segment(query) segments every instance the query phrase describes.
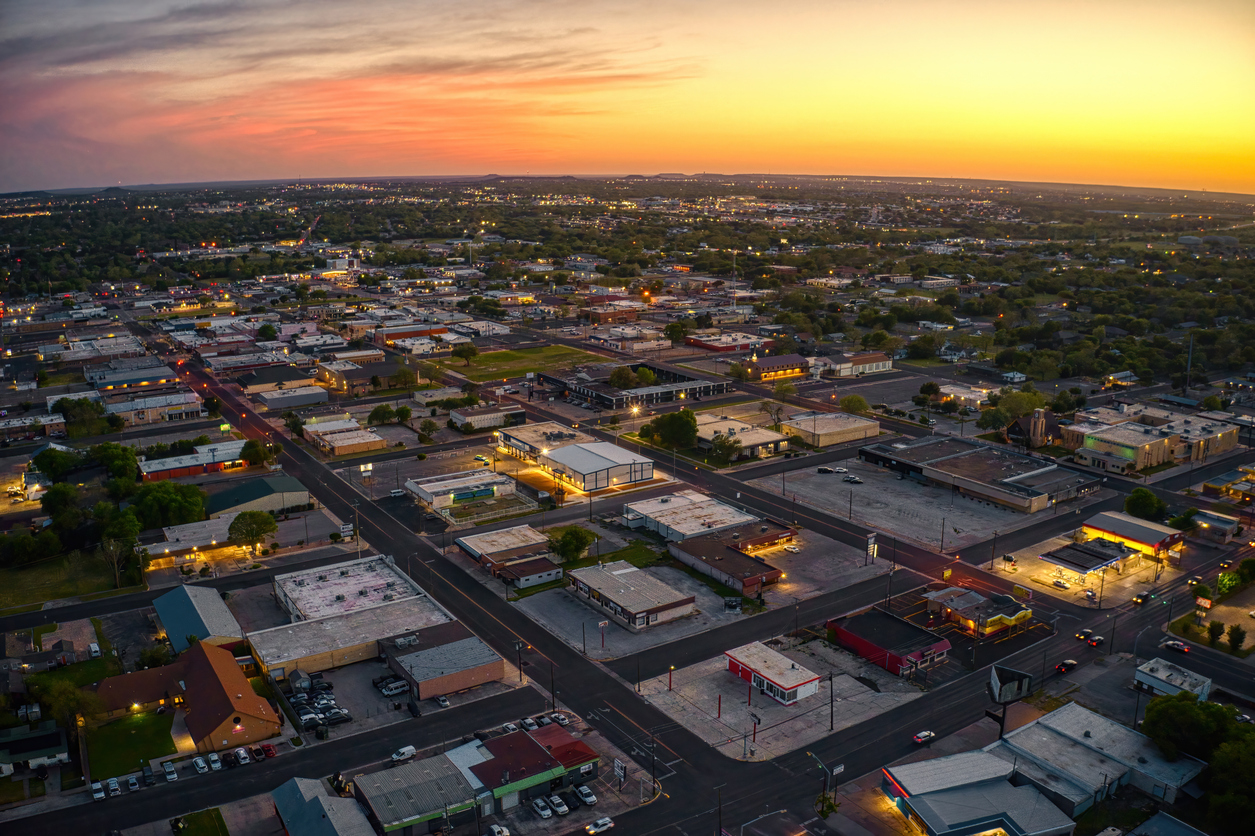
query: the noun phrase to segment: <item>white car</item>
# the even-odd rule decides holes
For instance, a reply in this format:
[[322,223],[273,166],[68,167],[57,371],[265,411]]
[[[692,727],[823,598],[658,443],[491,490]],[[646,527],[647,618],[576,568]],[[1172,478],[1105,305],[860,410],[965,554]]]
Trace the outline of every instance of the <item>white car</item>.
[[614,827],[614,823],[612,819],[608,817],[603,817],[586,826],[586,833],[592,834],[601,833]]
[[104,801],[107,797],[102,782],[97,781],[92,783],[91,787],[93,799],[95,801]]
[[532,805],[535,812],[543,819],[551,818],[553,814],[545,800],[545,799],[538,797],[533,800]]
[[521,719],[521,724],[524,729],[530,731],[535,731],[540,727],[535,720],[529,717]]
[[841,474],[848,473],[848,469],[844,468],[837,467],[832,469],[833,473],[837,473]]
[[569,725],[569,719],[564,715],[560,713],[555,713],[550,715],[552,720],[560,726],[565,726]]
[[566,815],[570,812],[569,809],[561,797],[555,794],[550,796],[548,799],[549,805],[554,811],[560,815]]
[[495,824],[490,824],[484,836],[510,836],[510,832],[507,827]]
[[517,725],[510,722],[506,722],[502,727],[503,732],[508,733],[513,733],[518,731],[519,729]]
[[220,771],[222,768],[222,764],[220,756],[216,752],[208,754],[208,761],[211,771]]
[[801,550],[798,546],[794,545],[786,545],[782,548],[787,552],[794,554],[799,554]]
[[934,739],[937,735],[932,731],[925,730],[918,733],[913,736],[913,742],[918,744],[925,743]]
[[193,764],[195,769],[198,774],[205,774],[210,771],[208,766],[204,758],[198,756],[193,759]]
[[233,751],[240,766],[252,763],[248,750],[244,747],[240,747]]
[[585,785],[581,785],[576,788],[576,794],[584,804],[590,806],[596,804],[597,798],[593,792]]

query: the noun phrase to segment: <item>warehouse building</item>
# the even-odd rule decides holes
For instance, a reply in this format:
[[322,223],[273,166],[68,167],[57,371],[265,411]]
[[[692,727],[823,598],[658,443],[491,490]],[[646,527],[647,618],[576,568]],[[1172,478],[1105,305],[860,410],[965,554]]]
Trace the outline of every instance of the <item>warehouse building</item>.
[[642,406],[717,395],[731,391],[734,382],[725,377],[709,376],[666,364],[638,362],[629,365],[634,374],[645,368],[654,374],[656,381],[653,385],[626,389],[620,389],[609,384],[610,375],[623,363],[606,363],[582,366],[549,372],[543,370],[539,372],[540,379],[565,394],[604,408],[616,410],[636,405]]
[[487,683],[501,680],[505,675],[505,662],[501,657],[460,623],[455,621],[431,627],[381,642],[380,646],[390,669],[410,685],[410,694],[416,702],[463,691]]
[[740,647],[725,651],[728,671],[749,683],[761,693],[770,697],[783,705],[792,705],[807,697],[817,693],[820,676],[800,666],[787,657],[759,642],[754,642]]
[[454,542],[470,557],[486,567],[495,577],[501,569],[513,563],[548,555],[550,551],[548,536],[534,529],[529,525],[521,525],[478,534],[472,534],[457,538]]
[[1102,488],[1100,478],[1059,467],[1054,461],[1031,457],[966,439],[943,436],[928,436],[905,442],[874,444],[860,449],[859,459],[919,481],[948,487],[957,494],[1029,513],[1036,513],[1059,503],[1090,494]]
[[460,504],[491,497],[517,496],[515,480],[505,474],[483,469],[442,475],[420,480],[410,480],[405,483],[405,489],[418,498],[421,503],[434,510],[443,511]]
[[1083,534],[1092,539],[1104,539],[1125,545],[1142,553],[1160,559],[1174,559],[1179,560],[1186,536],[1184,532],[1162,525],[1137,518],[1121,512],[1103,512],[1086,521],[1082,527]]
[[190,648],[190,639],[218,646],[233,647],[244,641],[243,630],[222,598],[222,594],[215,588],[183,585],[155,599],[153,603],[159,627],[177,654]]
[[310,502],[309,492],[298,479],[288,476],[271,476],[258,479],[246,480],[210,495],[205,504],[208,517],[214,519],[226,513],[246,511],[264,511],[278,513],[305,509]]
[[1075,461],[1079,464],[1118,474],[1123,474],[1140,471],[1173,461],[1173,455],[1177,442],[1176,436],[1166,426],[1157,428],[1131,422],[1126,422],[1086,432],[1075,454]]
[[328,786],[323,781],[298,777],[293,777],[270,793],[275,811],[280,821],[283,833],[304,836],[375,836],[375,832],[358,801],[330,794]]
[[1200,702],[1206,702],[1209,698],[1212,682],[1210,678],[1200,675],[1160,658],[1154,658],[1138,667],[1135,673],[1134,688],[1152,696],[1171,695],[1182,692],[1194,693]]
[[260,393],[254,397],[256,402],[262,407],[268,410],[285,411],[318,404],[327,403],[329,399],[328,391],[321,387],[312,385],[288,389],[277,389]]
[[685,595],[672,589],[655,577],[625,561],[621,560],[568,572],[569,587],[577,594],[610,615],[629,630],[636,632],[649,626],[690,615],[695,612],[695,597]]
[[756,551],[792,542],[796,537],[796,530],[771,520],[764,520],[711,534],[668,543],[668,552],[683,563],[748,597],[760,596],[765,587],[777,583],[784,575],[784,571],[753,555]]
[[729,505],[724,504],[711,497],[692,490],[683,490],[667,496],[625,504],[623,512],[624,525],[634,529],[642,528],[657,533],[668,540],[684,540],[690,537],[712,534],[756,522],[756,517]]
[[193,556],[194,553],[227,545],[230,539],[229,531],[230,525],[238,514],[231,512],[212,519],[174,526],[164,527],[162,531],[163,541],[149,547],[150,553],[154,555]]
[[796,437],[804,443],[813,447],[825,447],[878,437],[881,425],[875,420],[843,412],[828,413],[820,412],[805,412],[792,415],[788,421],[782,422],[781,431],[787,435]]
[[244,467],[246,464],[240,456],[247,441],[232,439],[225,439],[218,442],[193,447],[195,452],[187,455],[139,461],[138,466],[143,482],[158,481],[185,476],[199,475]]
[[542,452],[537,459],[538,466],[549,473],[558,481],[570,486],[578,491],[586,492],[649,481],[654,478],[653,460],[608,442],[563,445],[546,453]]
[[860,614],[827,622],[827,627],[835,641],[865,659],[898,676],[911,676],[916,671],[945,660],[952,645],[948,640],[926,629],[879,608],[873,608]]
[[255,395],[265,392],[314,386],[314,375],[291,366],[274,366],[260,369],[243,375],[236,381],[247,395]]
[[450,419],[457,428],[464,430],[468,425],[473,430],[478,430],[519,425],[526,422],[526,413],[522,406],[509,404],[480,407],[466,407],[450,410]]
[[540,456],[564,446],[598,442],[596,438],[555,422],[544,422],[534,424],[505,428],[499,431],[498,442],[503,451],[525,460],[538,461]]

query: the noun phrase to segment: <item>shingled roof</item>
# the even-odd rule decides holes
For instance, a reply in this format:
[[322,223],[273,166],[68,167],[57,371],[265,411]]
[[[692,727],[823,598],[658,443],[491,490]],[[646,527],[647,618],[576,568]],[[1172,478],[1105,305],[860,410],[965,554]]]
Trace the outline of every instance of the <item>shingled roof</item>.
[[267,701],[255,693],[230,651],[201,642],[192,646],[184,655],[187,706],[186,723],[193,740],[198,742],[206,738],[231,717],[246,716],[277,723],[278,719]]

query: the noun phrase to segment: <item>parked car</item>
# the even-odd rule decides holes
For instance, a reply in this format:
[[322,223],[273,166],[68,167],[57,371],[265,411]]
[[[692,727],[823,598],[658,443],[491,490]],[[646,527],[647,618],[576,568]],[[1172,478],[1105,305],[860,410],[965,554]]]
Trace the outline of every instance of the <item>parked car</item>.
[[165,761],[162,765],[166,781],[171,782],[176,781],[178,777],[174,765],[171,761]]
[[207,774],[210,770],[208,765],[204,758],[198,756],[193,759],[193,764],[195,771],[199,774]]
[[313,683],[312,688],[316,691],[330,691],[334,690],[334,685],[332,682],[325,680],[319,680]]
[[93,800],[96,801],[104,801],[107,797],[103,784],[98,781],[92,783],[91,787]]
[[1053,585],[1058,588],[1068,590],[1066,589],[1070,589],[1070,585],[1065,581],[1061,579],[1056,579],[1053,581]]
[[120,796],[122,792],[118,779],[115,777],[107,780],[107,786],[109,797],[115,797]]
[[536,731],[539,727],[535,720],[529,717],[521,720],[522,728],[529,731]]
[[560,796],[555,794],[548,797],[548,803],[551,809],[560,815],[566,815],[571,811]]
[[545,799],[538,797],[533,800],[532,805],[534,811],[543,819],[547,819],[551,818],[553,814],[545,800]]
[[208,763],[212,771],[220,771],[222,768],[222,761],[220,757],[217,753],[210,753],[208,756]]
[[222,756],[222,761],[228,769],[232,769],[238,766],[238,761],[233,752],[227,751]]
[[566,805],[571,812],[577,810],[583,805],[576,794],[571,791],[557,793],[561,799]]
[[138,792],[141,788],[139,777],[135,775],[131,775],[128,779],[128,792]]
[[801,550],[798,546],[790,544],[783,547],[785,551],[794,554],[799,554]]
[[831,467],[822,466],[817,468],[817,473],[824,474],[832,474],[835,472]]
[[241,765],[246,765],[252,762],[248,751],[246,747],[240,747],[234,750],[234,754],[238,763]]
[[439,707],[444,708],[449,708],[450,704],[449,700],[444,696],[438,696],[433,699]]
[[265,758],[273,758],[277,756],[277,752],[275,746],[269,743],[263,743],[261,748]]
[[254,746],[249,750],[253,761],[259,762],[265,758],[265,754],[260,746]]
[[506,827],[492,823],[485,832],[483,836],[510,836],[510,831]]
[[335,709],[325,714],[324,722],[329,725],[333,725],[350,722],[353,719],[350,713],[342,709]]
[[926,730],[918,733],[913,736],[913,743],[920,744],[928,742],[934,739],[937,735],[932,731]]
[[585,829],[587,833],[592,834],[601,833],[614,827],[614,823],[612,819],[608,817],[604,817],[587,825]]
[[580,785],[574,790],[584,804],[590,806],[596,804],[597,798],[593,792],[585,785]]
[[848,473],[848,469],[840,467],[832,468],[832,472],[838,474],[843,474]]
[[1061,674],[1065,674],[1077,665],[1077,661],[1068,659],[1063,661],[1056,666],[1056,670]]
[[541,727],[546,726],[552,724],[553,721],[547,716],[543,715],[537,717],[536,720]]
[[510,733],[517,732],[519,729],[517,725],[511,722],[506,722],[502,727],[503,732]]
[[564,714],[558,713],[554,713],[550,715],[552,720],[560,726],[565,726],[569,725],[569,719]]
[[156,782],[155,775],[150,765],[145,765],[142,769],[143,782],[145,786],[155,786]]

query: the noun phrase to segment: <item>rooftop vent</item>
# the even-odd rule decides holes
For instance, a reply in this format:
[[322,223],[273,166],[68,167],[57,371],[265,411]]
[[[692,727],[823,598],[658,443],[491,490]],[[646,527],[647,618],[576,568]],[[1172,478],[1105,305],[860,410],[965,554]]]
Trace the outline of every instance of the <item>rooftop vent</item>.
[[1091,731],[1089,730],[1085,730],[1083,736],[1086,738],[1091,738],[1092,736]]
[[369,594],[369,590],[365,588],[361,588],[358,593],[359,597],[364,597]]
[[343,594],[338,594],[334,597],[336,601],[342,602],[346,600],[346,596]]
[[326,581],[329,577],[325,574],[321,574],[319,575],[318,576],[318,580],[321,581]]
[[341,569],[339,573],[341,577],[344,577],[349,575],[349,570],[347,569]]

